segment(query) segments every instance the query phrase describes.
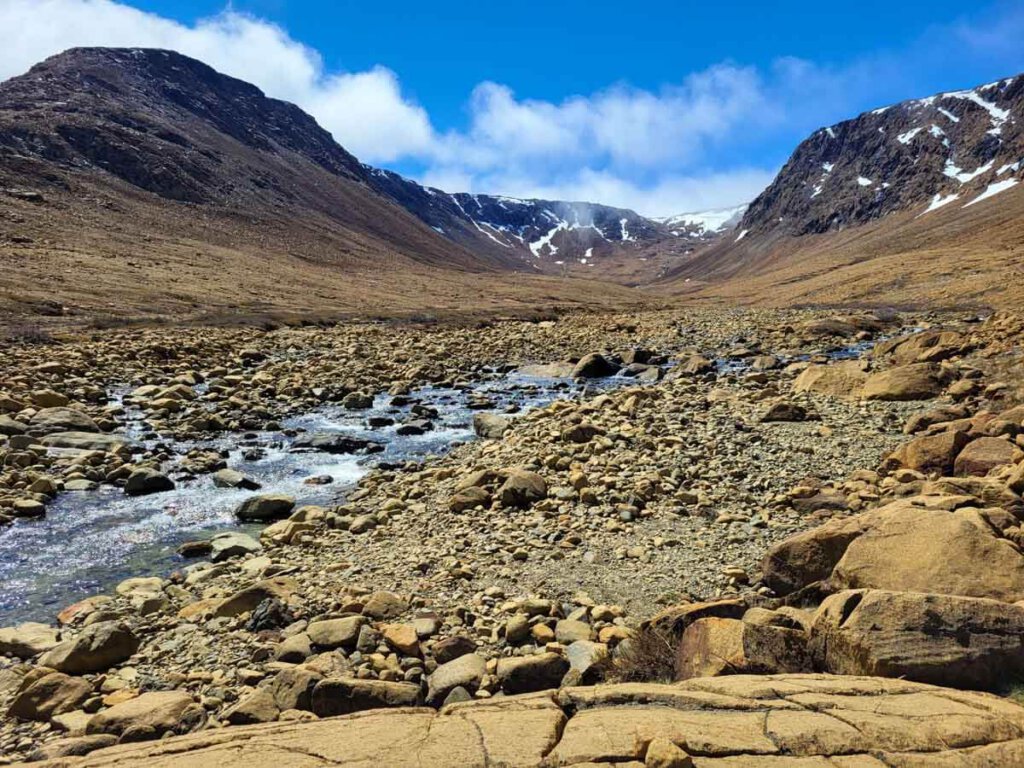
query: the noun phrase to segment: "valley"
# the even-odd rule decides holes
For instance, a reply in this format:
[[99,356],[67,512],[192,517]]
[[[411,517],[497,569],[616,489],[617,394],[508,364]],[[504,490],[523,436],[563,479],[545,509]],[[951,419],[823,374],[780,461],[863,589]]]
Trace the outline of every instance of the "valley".
[[61,767],[331,765],[713,768],[992,766],[1024,764],[1024,234],[1024,75],[906,101],[813,131],[752,201],[656,217],[615,205],[441,189],[360,161],[304,110],[175,51],[152,48],[70,48],[0,85],[0,764]]

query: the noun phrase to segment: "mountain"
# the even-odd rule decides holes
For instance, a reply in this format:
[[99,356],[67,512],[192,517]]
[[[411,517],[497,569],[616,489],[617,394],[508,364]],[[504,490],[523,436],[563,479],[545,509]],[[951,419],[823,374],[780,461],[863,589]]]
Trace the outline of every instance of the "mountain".
[[817,131],[802,141],[768,188],[751,203],[733,233],[677,262],[664,275],[669,289],[743,301],[936,301],[975,304],[1017,295],[1024,231],[1024,74],[966,90],[951,91],[874,110]]
[[373,188],[396,202],[443,236],[476,252],[520,259],[532,269],[549,269],[569,263],[591,265],[598,259],[662,240],[668,236],[665,227],[630,210],[590,203],[524,199],[492,195],[459,193],[451,194],[435,188],[426,187],[392,172],[365,166]]
[[947,92],[878,109],[818,131],[801,143],[771,185],[751,204],[739,226],[753,235],[779,230],[797,235],[835,230],[884,217],[893,212],[912,209],[923,214],[950,205],[970,205],[1007,190],[1019,183],[1024,155],[1024,76],[1016,76],[968,90]]
[[716,209],[701,212],[685,213],[658,220],[667,227],[673,236],[684,236],[709,240],[735,228],[748,208],[746,204],[730,208]]
[[536,306],[561,301],[633,300],[626,289],[525,279],[518,272],[542,273],[539,262],[602,251],[662,232],[633,213],[595,206],[448,195],[363,165],[297,106],[265,96],[258,88],[175,52],[149,49],[78,48],[59,54],[0,84],[0,246],[13,268],[0,273],[0,308],[64,313],[65,307],[115,313],[205,311],[236,313],[286,306],[298,312],[385,312],[422,309],[458,310],[468,306]]

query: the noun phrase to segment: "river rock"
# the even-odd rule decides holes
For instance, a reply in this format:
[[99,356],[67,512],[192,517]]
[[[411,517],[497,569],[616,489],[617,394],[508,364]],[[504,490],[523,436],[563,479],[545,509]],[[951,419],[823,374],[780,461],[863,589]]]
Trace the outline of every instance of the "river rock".
[[483,488],[474,486],[462,489],[453,494],[449,501],[449,508],[452,512],[459,513],[480,506],[486,507],[491,502],[491,495]]
[[157,470],[146,467],[142,467],[133,471],[126,481],[125,488],[125,493],[130,496],[139,496],[174,490],[175,485],[172,480]]
[[458,687],[464,688],[471,693],[476,692],[487,670],[485,658],[475,653],[470,653],[438,666],[428,679],[428,691],[426,697],[426,703],[432,706],[438,706],[443,702],[451,691]]
[[475,642],[470,638],[463,635],[453,635],[437,642],[433,648],[433,655],[438,664],[445,664],[467,654],[475,652],[477,647]]
[[930,363],[917,363],[909,365],[896,367],[872,374],[864,383],[860,396],[867,400],[879,400],[902,401],[931,399],[941,393],[944,386],[944,380],[937,365]]
[[570,374],[572,378],[603,378],[615,375],[619,371],[620,367],[617,363],[612,362],[599,353],[590,353],[581,358],[575,366]]
[[366,451],[377,444],[369,440],[339,433],[316,433],[316,434],[300,436],[292,444],[293,449],[300,450],[310,450],[324,452],[332,454],[349,454]]
[[229,468],[225,468],[217,471],[213,476],[213,482],[216,487],[227,488],[239,488],[247,490],[258,490],[262,487],[259,482],[245,474]]
[[239,532],[225,532],[214,536],[211,540],[211,551],[210,555],[213,562],[219,562],[257,552],[262,551],[262,545],[250,536]]
[[50,433],[38,439],[38,443],[44,446],[52,448],[63,448],[81,451],[102,451],[108,453],[123,455],[130,455],[132,448],[130,442],[123,436],[76,431]]
[[358,638],[360,629],[368,622],[364,616],[350,616],[348,617],[312,622],[307,628],[307,633],[312,643],[319,648],[328,649],[342,648],[353,649]]
[[362,614],[376,620],[387,620],[396,618],[410,608],[408,601],[393,593],[385,591],[378,591],[371,594],[365,603],[362,610]]
[[868,674],[886,677],[896,677],[958,688],[990,690],[1024,674],[1024,647],[1019,639],[1024,635],[1024,607],[993,600],[918,593],[858,590],[841,592],[826,599],[819,608],[812,626],[810,648],[820,669],[839,674]]
[[0,655],[9,655],[24,659],[30,659],[54,648],[59,643],[59,632],[51,626],[39,623],[28,622],[14,627],[0,628]]
[[527,693],[552,688],[557,688],[569,668],[569,662],[558,653],[545,653],[523,657],[499,658],[496,674],[503,691],[509,694]]
[[146,693],[118,704],[95,715],[89,722],[86,729],[88,734],[112,734],[124,738],[130,734],[132,740],[143,740],[159,738],[168,733],[184,733],[195,730],[205,723],[206,717],[203,708],[194,702],[190,694],[183,691],[163,691]]
[[1024,452],[1007,439],[996,437],[980,437],[966,445],[957,456],[954,465],[954,474],[960,476],[984,476],[997,466],[1017,463],[1024,459]]
[[279,494],[270,494],[250,497],[241,503],[234,513],[239,520],[246,522],[263,522],[287,517],[295,507],[295,499],[290,496]]
[[104,671],[127,660],[138,651],[140,642],[128,627],[116,621],[106,621],[90,625],[75,637],[63,641],[44,654],[39,660],[39,665],[70,674],[84,674]]
[[385,707],[415,706],[419,701],[420,687],[416,684],[347,678],[328,678],[317,684],[312,695],[312,712],[320,717],[329,717]]
[[480,437],[487,439],[500,439],[511,425],[510,419],[496,414],[484,413],[476,413],[473,418],[473,427],[476,434]]
[[512,469],[508,474],[498,493],[503,506],[525,508],[545,498],[547,494],[547,484],[541,476],[531,471],[520,469]]
[[64,407],[47,407],[39,410],[29,421],[29,426],[31,433],[39,435],[48,435],[54,433],[74,432],[85,433],[97,433],[101,431],[96,422],[85,413],[76,409]]
[[0,435],[12,436],[25,434],[30,427],[26,424],[18,421],[4,414],[0,416]]
[[93,687],[87,680],[58,672],[52,672],[37,679],[15,697],[8,710],[8,715],[25,720],[49,721],[51,717],[78,709],[84,701],[92,695]]

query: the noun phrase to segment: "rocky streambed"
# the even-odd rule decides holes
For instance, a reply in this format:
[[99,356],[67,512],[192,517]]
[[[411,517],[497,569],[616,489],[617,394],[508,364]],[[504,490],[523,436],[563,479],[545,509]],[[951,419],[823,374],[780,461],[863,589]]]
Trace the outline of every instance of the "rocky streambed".
[[[219,501],[196,504],[196,526],[181,538],[232,527],[235,503],[289,490],[288,504],[266,503],[270,524],[221,555],[194,544],[192,561],[168,561],[147,578],[138,568],[104,593],[61,609],[58,627],[30,624],[0,631],[0,694],[11,702],[0,745],[12,755],[55,754],[216,726],[322,717],[374,707],[484,699],[607,679],[649,679],[665,673],[665,659],[646,667],[637,661],[651,614],[681,634],[692,623],[685,666],[704,674],[778,668],[789,660],[749,658],[722,639],[746,638],[747,613],[802,644],[812,632],[806,605],[822,600],[815,559],[793,543],[805,532],[871,517],[879,506],[931,492],[945,500],[908,503],[965,505],[978,489],[968,483],[928,485],[936,441],[957,452],[974,439],[964,472],[1011,471],[1020,425],[983,420],[986,403],[1003,408],[1012,396],[1000,366],[1013,365],[1013,341],[993,322],[982,333],[930,331],[879,343],[903,324],[926,325],[930,318],[889,318],[867,312],[841,317],[809,312],[675,312],[447,329],[341,327],[297,332],[192,331],[171,347],[168,330],[137,333],[130,355],[123,339],[101,337],[56,350],[28,351],[5,370],[9,419],[28,428],[7,440],[0,508],[17,512],[28,501],[45,508],[42,520],[18,522],[7,533],[62,521],[65,500],[116,498],[178,534],[170,503],[184,492]],[[26,447],[34,422],[56,395],[97,424],[97,435],[131,437],[139,450],[86,451],[87,461]],[[900,445],[912,432],[940,429],[921,456]],[[544,381],[509,376],[510,362],[541,362]],[[993,550],[1006,556],[1017,530],[1009,525]],[[110,381],[128,382],[132,397],[110,397]],[[217,488],[214,477],[231,486],[248,477],[262,488]],[[125,495],[129,488],[159,489],[168,480],[176,487],[141,496]],[[939,397],[944,407],[921,415],[922,402]],[[560,377],[571,372],[584,379],[589,392]],[[792,671],[815,668],[803,655]],[[112,528],[131,531],[130,514]],[[324,474],[336,482],[306,485]]]
[[[363,407],[322,406],[309,413],[283,419],[279,429],[226,435],[210,440],[161,440],[145,427],[145,412],[118,393],[114,401],[124,404],[123,426],[112,434],[139,448],[171,457],[160,463],[160,472],[175,484],[170,490],[130,496],[118,486],[90,484],[87,490],[67,491],[54,498],[42,519],[24,519],[0,530],[0,625],[32,620],[49,621],[64,606],[98,592],[108,591],[129,576],[163,575],[187,562],[178,551],[182,545],[224,530],[239,530],[256,536],[263,525],[239,521],[235,513],[241,503],[255,494],[289,495],[298,506],[338,504],[359,479],[375,466],[401,466],[439,455],[463,441],[474,439],[473,415],[486,410],[512,414],[580,393],[570,379],[489,372],[484,380],[459,388],[421,387],[401,396],[377,395]],[[195,475],[180,466],[196,454],[221,457],[213,465],[228,467],[244,475],[253,487],[235,488],[218,483],[212,474]],[[631,381],[625,377],[610,377],[590,382],[591,389],[609,389]]]

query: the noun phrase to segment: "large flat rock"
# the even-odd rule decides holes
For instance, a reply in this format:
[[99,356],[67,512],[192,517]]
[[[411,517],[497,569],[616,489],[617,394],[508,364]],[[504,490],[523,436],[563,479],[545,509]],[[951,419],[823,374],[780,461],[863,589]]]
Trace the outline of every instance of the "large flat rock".
[[643,763],[648,744],[655,738],[669,739],[691,755],[697,768],[903,766],[991,766],[1024,764],[1024,708],[996,696],[950,690],[901,680],[804,674],[695,679],[675,685],[631,684],[578,688],[448,706],[439,712],[421,708],[381,710],[307,723],[285,723],[221,729],[147,743],[116,746],[81,758],[56,760],[36,765],[90,768],[205,768],[311,768],[324,765],[438,768],[453,766],[571,766]]

